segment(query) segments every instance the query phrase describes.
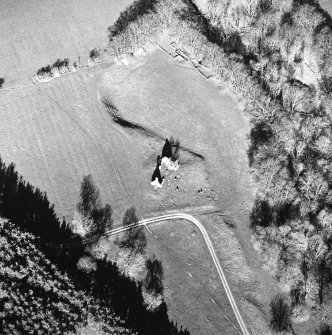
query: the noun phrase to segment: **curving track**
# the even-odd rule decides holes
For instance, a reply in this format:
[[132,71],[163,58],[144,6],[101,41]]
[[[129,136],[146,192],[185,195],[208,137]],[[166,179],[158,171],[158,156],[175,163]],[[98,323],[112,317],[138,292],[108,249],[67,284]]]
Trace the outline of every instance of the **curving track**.
[[240,327],[243,335],[250,335],[250,334],[246,327],[231,291],[217,256],[212,243],[208,234],[206,230],[199,220],[188,214],[182,213],[178,213],[176,214],[170,214],[142,220],[135,224],[130,225],[126,227],[121,227],[114,229],[110,231],[105,234],[107,236],[111,236],[125,231],[133,228],[136,226],[145,226],[148,230],[148,225],[157,224],[167,220],[182,219],[189,221],[193,224],[199,229],[202,234],[211,256],[218,273],[219,277],[226,292],[228,298]]

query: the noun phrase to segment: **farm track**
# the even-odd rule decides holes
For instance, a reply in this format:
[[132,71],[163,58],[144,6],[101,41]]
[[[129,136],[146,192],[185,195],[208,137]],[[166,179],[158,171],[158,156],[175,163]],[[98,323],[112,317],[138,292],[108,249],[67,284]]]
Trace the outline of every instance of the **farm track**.
[[[200,230],[213,261],[213,262],[226,294],[243,335],[250,335],[250,333],[247,329],[232,293],[227,281],[226,277],[221,266],[209,236],[206,230],[199,220],[188,214],[182,213],[177,213],[173,214],[169,214],[147,219],[141,220],[136,224],[132,224],[126,227],[122,227],[116,228],[104,234],[105,237],[115,235],[126,231],[134,228],[138,226],[142,226],[146,227],[149,233],[153,235],[155,239],[159,238],[150,230],[148,226],[152,226],[169,220],[175,220],[180,219],[188,221],[196,226]],[[162,243],[162,247],[167,254],[174,260],[174,256],[168,246]],[[223,315],[233,326],[241,335],[241,333],[228,317],[223,314]],[[58,246],[62,248],[65,247],[74,247],[79,244],[72,244],[67,246],[66,245]],[[222,310],[218,304],[210,297],[211,300],[222,313]],[[204,291],[210,296],[208,292]],[[174,262],[177,262],[176,258]]]

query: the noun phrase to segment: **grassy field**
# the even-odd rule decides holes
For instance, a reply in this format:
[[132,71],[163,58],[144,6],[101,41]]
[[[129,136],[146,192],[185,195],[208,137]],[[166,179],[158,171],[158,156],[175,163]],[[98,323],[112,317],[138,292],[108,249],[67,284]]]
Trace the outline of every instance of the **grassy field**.
[[[114,169],[121,169],[124,182],[128,187],[125,176],[131,172],[126,169],[131,160],[127,157],[133,152],[132,147],[126,143],[127,139],[117,135],[117,130],[98,100],[96,92],[96,83],[101,67],[88,70],[55,79],[48,84],[30,85],[23,90],[10,90],[1,94],[0,112],[2,116],[0,150],[1,155],[6,162],[15,162],[17,169],[28,180],[48,193],[50,201],[55,203],[59,216],[65,215],[67,219],[71,219],[79,194],[80,181],[83,175],[90,173],[92,174],[104,200],[110,202],[112,206],[122,212],[124,208],[130,205],[126,199],[125,195],[119,188],[119,182]],[[129,188],[131,194],[135,199],[135,193],[140,192],[139,188]],[[114,152],[124,152],[115,160]]]
[[[247,169],[246,146],[247,121],[243,117],[239,106],[229,92],[220,89],[221,83],[206,79],[193,68],[181,65],[160,51],[156,51],[128,65],[99,65],[64,75],[49,82],[35,85],[30,82],[24,88],[2,91],[0,111],[2,116],[0,152],[6,162],[15,161],[18,170],[26,179],[47,192],[59,215],[64,215],[70,220],[78,198],[80,182],[83,174],[91,173],[100,189],[103,200],[112,204],[116,218],[120,218],[126,208],[131,204],[119,183],[119,175],[121,184],[144,215],[153,216],[165,211],[199,207],[210,208],[221,208],[237,218],[241,222],[251,201],[251,191]],[[211,295],[232,321],[233,316],[223,291],[217,280],[208,255],[198,236],[193,240],[191,233],[179,231],[177,237],[169,240],[170,231],[161,226],[154,228],[177,255],[189,255],[180,262],[195,261],[192,272],[198,279],[193,281],[188,274],[184,282],[185,274],[160,245],[149,238],[149,252],[157,254],[165,262],[166,274],[167,297],[171,317],[181,322],[196,334],[206,332],[216,334],[227,328],[231,335],[234,329],[227,319],[221,316],[220,311],[207,296]],[[203,156],[203,160],[188,152],[181,152],[180,169],[176,172],[166,174],[164,189],[156,191],[151,188],[150,180],[155,164],[156,155],[161,153],[164,138],[170,135],[179,138],[184,147]],[[114,123],[102,102],[103,97],[115,103],[123,117],[147,128],[146,132],[122,127]],[[248,240],[247,224],[244,220],[239,228]],[[221,250],[222,254],[227,263],[227,250]],[[239,287],[250,282],[245,277]],[[199,266],[204,256],[204,267]],[[203,187],[203,194],[196,192]],[[240,270],[244,260],[237,266]],[[147,136],[152,131],[154,136]]]
[[[141,130],[124,128],[129,135],[136,139],[135,146],[143,159],[143,179],[148,183],[155,161],[166,136],[178,137],[184,147],[203,156],[203,160],[187,152],[180,155],[180,169],[176,173],[165,175],[165,188],[157,191],[144,190],[144,207],[146,211],[150,210],[156,215],[162,211],[171,209],[178,210],[203,206],[209,206],[220,209],[231,216],[235,226],[232,231],[216,216],[202,217],[204,223],[215,242],[219,256],[224,267],[229,269],[229,279],[245,317],[250,318],[258,332],[269,334],[264,322],[268,316],[268,304],[275,290],[275,283],[269,280],[269,276],[261,270],[261,265],[251,244],[248,214],[252,199],[252,190],[248,173],[246,152],[248,124],[241,111],[241,105],[236,101],[237,97],[223,88],[221,83],[214,79],[208,81],[192,67],[180,64],[158,49],[147,56],[140,58],[126,58],[120,63],[111,67],[104,73],[98,89],[99,95],[117,108],[117,115],[124,119],[130,124],[141,125]],[[184,269],[183,263],[191,263],[186,259],[196,260],[206,256],[206,263],[210,262],[199,239],[193,239],[191,233],[182,227],[175,234],[175,227],[165,226],[153,227],[152,231],[167,244],[182,261],[181,266],[161,248],[159,240],[151,239],[149,249],[164,261],[166,270],[167,294],[171,316],[177,317],[197,335],[209,330],[209,334],[219,333],[228,327],[227,320],[220,317],[221,313],[208,297],[218,300],[228,315],[232,315],[221,288],[206,292],[200,283],[207,285],[207,278],[211,279],[211,286],[220,284],[215,280],[212,271],[203,275],[205,267],[194,266],[190,267],[198,276],[194,284]],[[179,181],[174,180],[174,174],[180,175]],[[203,194],[196,193],[199,188],[203,188]],[[197,315],[197,309],[205,311]],[[179,313],[185,309],[187,313]]]
[[[220,90],[219,83],[207,81],[195,68],[181,65],[159,50],[139,60],[133,60],[127,65],[114,65],[104,74],[99,89],[100,95],[117,107],[119,115],[128,121],[142,126],[148,132],[153,129],[156,143],[159,139],[160,144],[147,154],[143,148],[146,164],[150,163],[149,172],[151,174],[157,155],[161,153],[163,139],[171,135],[175,138],[179,138],[181,145],[193,152],[200,154],[205,159],[200,159],[182,151],[180,158],[180,169],[181,177],[178,184],[179,192],[173,192],[175,188],[174,179],[166,177],[165,182],[171,181],[171,186],[163,189],[156,196],[160,197],[160,202],[169,202],[171,197],[178,208],[187,205],[199,205],[208,203],[221,207],[224,211],[235,202],[238,196],[244,199],[243,206],[250,205],[251,197],[251,191],[247,184],[249,179],[248,171],[244,167],[248,166],[246,154],[246,134],[249,128],[234,97],[225,91]],[[198,196],[197,191],[203,187],[203,194]],[[143,132],[135,132],[141,136]]]
[[[253,308],[246,294],[243,299],[240,292],[259,281],[246,267],[259,268],[258,261],[252,260],[247,214],[252,202],[252,196],[246,151],[249,126],[242,113],[239,98],[224,88],[222,83],[216,80],[207,80],[192,67],[179,63],[158,49],[144,57],[133,58],[115,65],[103,64],[66,74],[47,83],[33,84],[30,78],[41,66],[52,63],[58,58],[68,57],[72,62],[81,57],[81,65],[86,64],[90,50],[95,47],[105,47],[107,39],[106,29],[131,0],[108,1],[104,0],[55,2],[34,0],[30,2],[5,0],[0,3],[0,31],[1,55],[0,76],[7,78],[4,90],[0,92],[1,137],[0,154],[7,163],[13,161],[26,180],[46,191],[58,214],[70,220],[78,200],[80,182],[83,175],[91,173],[101,191],[102,199],[113,206],[117,226],[125,209],[134,202],[145,216],[153,216],[165,211],[199,208],[218,208],[229,214],[239,224],[237,233],[242,241],[240,247],[233,241],[227,248],[237,248],[237,256],[220,246],[219,254],[225,267],[231,262],[237,268],[230,276],[231,283],[237,285],[237,298],[241,299],[241,310]],[[172,250],[168,254],[160,242],[149,236],[148,252],[157,254],[165,263],[166,296],[171,317],[189,328],[193,334],[237,333],[235,329],[222,313],[235,323],[231,309],[214,271],[208,254],[199,235],[178,222],[165,227],[159,226],[152,229]],[[164,139],[172,134],[188,151],[181,151],[179,171],[165,174],[165,184],[163,190],[152,190],[150,182],[157,155],[161,153]],[[115,105],[123,118],[144,128],[139,131],[116,124],[102,102],[104,98]],[[220,222],[215,216],[206,221],[213,236],[218,236]],[[262,303],[267,299],[254,296]],[[221,312],[210,297],[221,307]],[[189,266],[191,276],[186,272]]]
[[1,0],[0,5],[0,43],[1,47],[0,54],[1,61],[0,66],[0,76],[5,77],[8,86],[16,84],[18,79],[22,80],[31,75],[35,74],[40,67],[52,63],[58,58],[69,58],[72,62],[77,61],[80,55],[82,65],[87,64],[90,50],[96,47],[101,48],[105,47],[107,42],[107,27],[115,21],[122,10],[130,4],[133,0],[97,0],[93,1],[85,0],[70,0],[66,1],[36,0]]

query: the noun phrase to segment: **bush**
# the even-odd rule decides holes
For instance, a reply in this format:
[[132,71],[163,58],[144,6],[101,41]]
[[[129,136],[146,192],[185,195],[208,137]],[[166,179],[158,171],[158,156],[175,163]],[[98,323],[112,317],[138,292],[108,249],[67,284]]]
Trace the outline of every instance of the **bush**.
[[272,329],[278,332],[287,331],[291,329],[291,325],[290,316],[291,312],[289,307],[285,300],[285,298],[281,295],[279,294],[273,298],[270,304],[271,312],[271,320],[270,325]]
[[43,67],[39,69],[38,68],[37,75],[43,75],[47,74],[50,75],[52,70],[52,67],[49,65]]
[[90,57],[93,61],[94,60],[99,57],[100,53],[100,50],[96,48],[95,48],[91,50],[90,53]]
[[1,89],[5,81],[6,80],[2,77],[0,77],[0,89]]

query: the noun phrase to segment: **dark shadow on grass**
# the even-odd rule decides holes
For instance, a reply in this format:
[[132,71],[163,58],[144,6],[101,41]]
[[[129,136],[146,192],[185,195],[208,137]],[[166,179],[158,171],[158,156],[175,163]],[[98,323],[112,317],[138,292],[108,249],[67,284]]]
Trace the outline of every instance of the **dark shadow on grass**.
[[[162,141],[163,143],[165,140],[165,138],[159,134],[152,130],[127,120],[120,116],[118,109],[110,102],[103,98],[102,102],[115,123],[125,128],[130,130],[137,131],[146,136],[154,138]],[[180,146],[179,147],[180,149],[184,151],[201,160],[205,161],[205,157],[199,153],[196,152],[186,147]]]

